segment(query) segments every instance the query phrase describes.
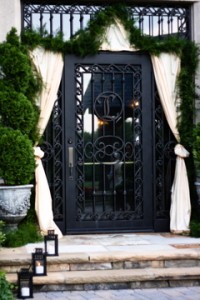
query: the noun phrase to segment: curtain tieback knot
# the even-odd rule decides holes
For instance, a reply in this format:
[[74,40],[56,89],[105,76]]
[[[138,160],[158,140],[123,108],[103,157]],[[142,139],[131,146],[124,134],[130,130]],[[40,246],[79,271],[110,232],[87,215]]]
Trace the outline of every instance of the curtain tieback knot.
[[185,158],[189,156],[190,155],[188,151],[180,144],[177,144],[174,149],[175,154],[180,157],[183,158]]
[[34,147],[34,154],[36,159],[40,159],[43,158],[44,154],[44,153],[41,149],[40,147]]

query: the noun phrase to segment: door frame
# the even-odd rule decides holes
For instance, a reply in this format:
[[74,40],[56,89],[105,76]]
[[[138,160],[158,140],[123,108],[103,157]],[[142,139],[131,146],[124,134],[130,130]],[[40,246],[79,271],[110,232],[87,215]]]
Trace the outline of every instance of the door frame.
[[[153,129],[152,120],[153,116],[152,109],[153,96],[152,87],[152,79],[151,64],[149,55],[139,52],[135,53],[131,52],[120,52],[114,53],[102,51],[94,57],[89,57],[81,58],[74,55],[67,55],[65,58],[65,95],[68,95],[69,91],[71,91],[71,95],[65,99],[65,144],[66,188],[66,233],[108,232],[133,231],[153,231],[154,214],[153,197],[153,184],[152,182],[153,178],[152,174],[153,170],[153,157],[152,153],[153,149],[152,141]],[[144,75],[142,78],[142,88],[143,98],[146,100],[142,107],[142,112],[143,116],[148,116],[148,119],[143,117],[142,128],[143,133],[142,138],[142,143],[143,147],[145,142],[149,151],[143,151],[143,186],[144,184],[143,193],[143,199],[150,199],[148,203],[144,203],[144,215],[146,219],[146,225],[144,220],[134,220],[135,227],[131,229],[130,224],[122,225],[122,228],[115,228],[112,222],[109,221],[105,222],[104,226],[99,228],[98,222],[90,221],[84,224],[77,223],[76,220],[70,220],[72,215],[76,213],[76,208],[75,199],[77,195],[73,192],[76,187],[75,176],[75,167],[73,170],[73,174],[70,174],[69,167],[69,161],[67,153],[69,147],[75,147],[75,140],[76,138],[74,128],[76,127],[75,112],[71,113],[75,108],[75,98],[73,95],[75,92],[75,80],[74,65],[79,63],[86,64],[92,64],[100,62],[109,64],[111,60],[117,64],[124,64],[126,61],[133,64],[140,64],[142,67],[142,71]],[[147,101],[150,95],[152,101]],[[149,128],[152,128],[150,135],[149,132]],[[69,131],[74,133],[72,134],[68,134]],[[151,215],[149,215],[149,211],[151,211]],[[69,197],[71,197],[69,203]],[[76,164],[74,160],[74,165]]]

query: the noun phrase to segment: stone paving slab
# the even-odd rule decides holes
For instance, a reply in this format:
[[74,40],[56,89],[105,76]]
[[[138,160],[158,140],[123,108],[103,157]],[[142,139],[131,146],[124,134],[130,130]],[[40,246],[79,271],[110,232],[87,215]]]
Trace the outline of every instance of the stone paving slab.
[[[146,254],[154,252],[181,252],[178,250],[187,250],[187,247],[193,250],[195,249],[200,251],[200,238],[194,238],[187,236],[183,236],[175,235],[168,233],[150,233],[138,234],[132,233],[134,234],[112,234],[82,235],[71,235],[65,236],[59,240],[59,254],[76,254],[78,257],[78,254],[82,255],[83,253],[87,256],[94,257],[96,253],[102,253],[102,255],[106,255],[109,253],[123,252],[124,253],[146,253]],[[40,243],[30,244],[17,248],[0,248],[0,256],[5,255],[11,257],[18,254],[18,255],[23,254],[24,256],[33,252],[35,252],[35,248],[43,248],[45,243],[41,242]]]

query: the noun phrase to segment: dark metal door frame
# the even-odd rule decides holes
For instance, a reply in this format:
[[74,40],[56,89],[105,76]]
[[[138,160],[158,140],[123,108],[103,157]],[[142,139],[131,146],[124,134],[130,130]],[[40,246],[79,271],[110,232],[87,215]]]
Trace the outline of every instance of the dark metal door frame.
[[[66,119],[65,124],[66,133],[65,131],[66,175],[66,232],[71,233],[117,231],[138,231],[153,230],[153,217],[154,207],[153,209],[152,172],[153,168],[152,161],[152,151],[153,147],[152,142],[152,86],[150,58],[146,55],[142,54],[124,53],[102,53],[94,57],[80,58],[70,55],[65,58],[65,78],[66,82],[65,93],[66,97],[65,110]],[[142,80],[141,84],[142,96],[142,102],[141,106],[142,114],[141,118],[142,122],[141,134],[142,142],[142,146],[138,154],[138,161],[141,165],[137,172],[141,172],[142,176],[138,180],[142,181],[142,187],[138,194],[135,194],[135,197],[142,197],[144,209],[142,218],[133,217],[126,221],[125,215],[123,220],[117,221],[118,216],[116,212],[114,219],[102,221],[89,220],[85,221],[77,220],[77,209],[76,207],[79,195],[74,190],[78,191],[77,182],[82,181],[84,177],[80,178],[79,174],[76,172],[77,164],[75,157],[72,153],[73,149],[76,148],[77,130],[77,124],[75,116],[76,107],[76,96],[75,75],[75,66],[79,64],[87,65],[104,64],[113,64],[117,65],[124,64],[140,65],[142,72]],[[140,158],[143,162],[139,162]]]

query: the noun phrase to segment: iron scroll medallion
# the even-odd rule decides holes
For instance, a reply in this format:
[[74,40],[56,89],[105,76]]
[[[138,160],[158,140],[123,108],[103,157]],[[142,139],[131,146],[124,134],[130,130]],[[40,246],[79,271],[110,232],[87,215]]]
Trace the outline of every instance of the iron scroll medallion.
[[94,105],[94,109],[96,114],[98,118],[103,120],[106,121],[117,121],[120,117],[122,113],[123,106],[122,105],[122,100],[120,96],[116,93],[108,91],[106,92],[100,93],[95,100]]

